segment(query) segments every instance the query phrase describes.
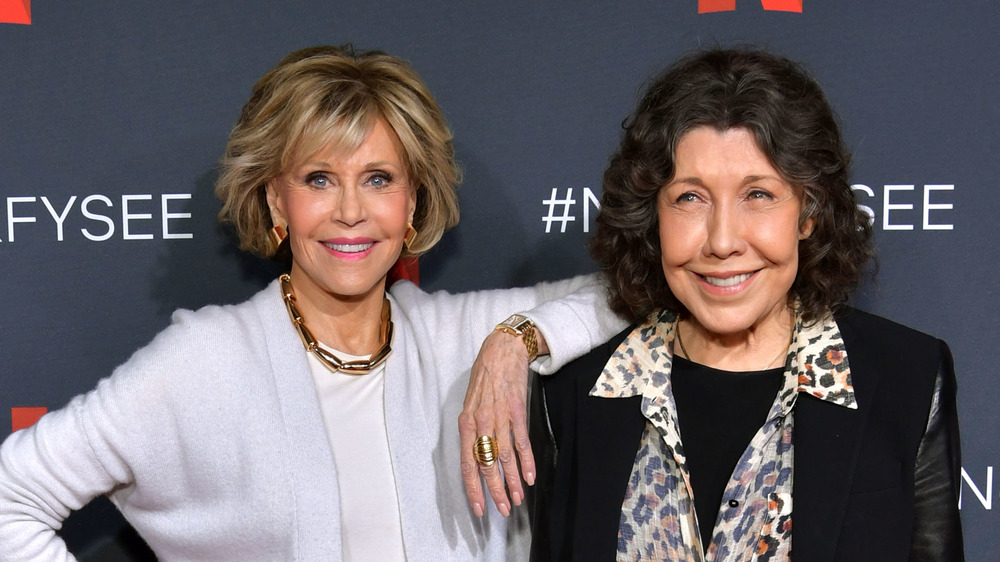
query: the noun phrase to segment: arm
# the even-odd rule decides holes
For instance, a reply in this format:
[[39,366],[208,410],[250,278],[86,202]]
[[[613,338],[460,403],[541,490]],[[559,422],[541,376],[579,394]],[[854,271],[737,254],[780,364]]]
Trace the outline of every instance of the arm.
[[910,561],[964,561],[962,532],[958,504],[961,482],[961,458],[956,399],[956,383],[951,353],[942,341],[941,346],[941,360],[936,379],[926,430],[919,447],[915,464],[915,507],[913,533],[910,556]]
[[0,446],[0,560],[75,560],[57,531],[71,511],[79,509],[97,495],[113,488],[118,483],[105,470],[88,445],[88,438],[78,414],[84,399],[80,396],[62,410],[46,415],[33,427],[14,433]]
[[[205,423],[201,412],[217,412],[219,408],[189,407],[185,410],[182,405],[204,405],[206,398],[228,393],[214,382],[228,379],[220,374],[246,368],[240,365],[227,372],[225,366],[243,360],[255,365],[251,350],[241,346],[239,355],[200,353],[201,349],[220,349],[233,343],[233,331],[220,322],[206,322],[198,329],[183,320],[193,313],[174,313],[174,324],[87,393],[72,399],[66,407],[43,416],[33,427],[12,434],[0,447],[0,560],[73,560],[57,532],[68,515],[100,494],[107,494],[148,542],[153,538],[147,532],[158,514],[177,510],[171,521],[191,521],[190,513],[199,513],[213,497],[204,500],[191,492],[195,485],[214,480],[216,460],[233,458],[221,445],[237,444],[241,437],[224,428],[221,437],[214,435],[225,422]],[[197,471],[188,470],[187,459],[198,459]],[[242,461],[237,457],[226,469]],[[226,421],[234,416],[220,416]]]
[[[535,465],[527,430],[526,407],[528,383],[528,353],[520,337],[494,330],[485,340],[473,366],[463,410],[458,420],[461,439],[461,468],[470,504],[478,515],[482,515],[484,502],[480,476],[484,477],[491,496],[501,514],[510,515],[510,501],[519,506],[524,496],[518,462],[527,484],[534,485]],[[535,321],[540,357],[531,365],[543,373],[551,373],[605,341],[623,329],[628,324],[611,312],[606,303],[603,284],[597,283],[592,286],[521,313]],[[481,467],[475,462],[472,452],[474,442],[480,435],[491,435],[496,438],[499,450],[500,466]]]
[[531,287],[478,291],[454,294],[441,291],[427,294],[411,283],[399,282],[389,291],[401,304],[400,310],[393,310],[393,316],[406,314],[426,346],[421,348],[422,353],[435,354],[438,362],[455,367],[442,375],[464,380],[483,341],[499,322],[516,312],[536,309],[545,302],[566,297],[572,294],[597,296],[603,289],[593,274],[551,282],[540,283]]

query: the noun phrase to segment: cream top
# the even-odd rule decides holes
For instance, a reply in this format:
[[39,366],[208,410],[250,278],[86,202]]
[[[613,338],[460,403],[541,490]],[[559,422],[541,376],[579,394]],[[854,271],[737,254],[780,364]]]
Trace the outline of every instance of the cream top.
[[[312,354],[303,350],[308,356],[309,367],[319,400],[325,426],[335,463],[341,504],[341,531],[344,561],[405,560],[396,484],[387,436],[384,407],[385,363],[380,364],[366,375],[354,375],[331,371]],[[365,360],[368,356],[355,356],[324,346],[326,350],[345,360]]]

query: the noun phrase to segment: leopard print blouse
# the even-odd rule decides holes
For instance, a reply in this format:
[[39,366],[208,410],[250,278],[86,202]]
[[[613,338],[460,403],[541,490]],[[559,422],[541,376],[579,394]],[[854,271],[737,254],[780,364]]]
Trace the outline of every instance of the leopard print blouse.
[[803,392],[839,406],[857,409],[848,360],[838,326],[831,315],[807,326],[797,314],[794,333],[785,364],[784,380],[766,419],[745,450],[726,487],[716,521],[700,523],[713,525],[712,541],[706,550],[702,544],[670,380],[677,317],[671,312],[660,311],[630,333],[614,353],[589,394],[596,397],[623,398],[642,395],[641,408],[647,422],[622,506],[618,539],[618,560],[709,561],[743,562],[788,561],[791,555],[793,460],[793,413],[797,397]]

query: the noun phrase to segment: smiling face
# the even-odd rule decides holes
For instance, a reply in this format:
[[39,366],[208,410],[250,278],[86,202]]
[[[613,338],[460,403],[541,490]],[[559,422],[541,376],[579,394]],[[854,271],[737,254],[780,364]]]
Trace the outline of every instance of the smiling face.
[[310,301],[318,307],[325,297],[343,301],[356,301],[371,298],[381,301],[386,274],[400,255],[407,224],[412,218],[416,203],[415,189],[410,185],[403,150],[398,137],[382,119],[378,119],[364,140],[353,152],[342,150],[330,142],[267,184],[267,198],[274,224],[287,224],[292,255],[292,277],[297,299]]
[[810,218],[800,226],[801,201],[796,189],[783,178],[757,146],[752,134],[747,129],[732,129],[722,132],[709,127],[699,127],[685,134],[676,148],[674,177],[658,194],[658,223],[663,271],[671,291],[700,325],[712,333],[726,336],[737,335],[786,318],[788,297],[798,268],[798,242],[812,231],[813,222]]

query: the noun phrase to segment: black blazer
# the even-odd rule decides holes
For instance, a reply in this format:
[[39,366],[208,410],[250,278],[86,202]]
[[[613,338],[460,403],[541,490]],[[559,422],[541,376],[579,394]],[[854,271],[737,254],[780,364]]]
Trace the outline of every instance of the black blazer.
[[[794,410],[793,559],[808,562],[925,560],[934,562],[964,560],[958,502],[961,463],[955,398],[956,386],[950,351],[944,342],[860,310],[848,309],[836,317],[847,351],[859,409],[852,410],[800,394]],[[532,398],[531,433],[539,468],[532,506],[532,560],[615,560],[621,504],[645,424],[637,397],[622,399],[594,398],[588,394],[610,356],[631,328],[551,376],[537,377]]]

